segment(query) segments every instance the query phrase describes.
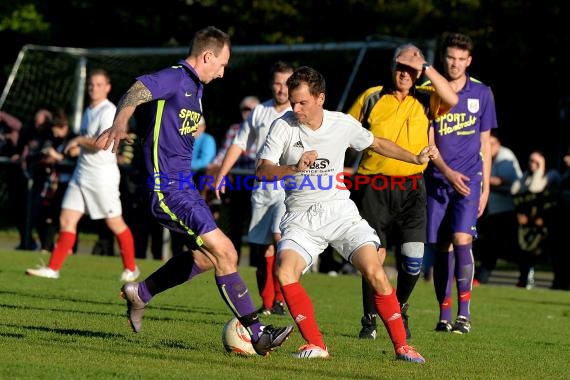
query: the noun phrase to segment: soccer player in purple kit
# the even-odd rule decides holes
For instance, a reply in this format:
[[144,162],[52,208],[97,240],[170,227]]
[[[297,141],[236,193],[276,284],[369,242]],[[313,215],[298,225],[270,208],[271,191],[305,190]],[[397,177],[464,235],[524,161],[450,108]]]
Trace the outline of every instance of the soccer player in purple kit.
[[[490,88],[468,75],[466,71],[472,61],[473,42],[470,37],[457,33],[450,33],[444,37],[441,47],[441,56],[445,76],[459,97],[459,102],[446,114],[438,118],[431,124],[429,132],[429,141],[438,147],[440,156],[432,161],[425,173],[427,194],[428,242],[435,244],[434,285],[440,310],[439,321],[436,326],[436,331],[464,334],[470,332],[471,326],[470,302],[474,270],[474,260],[472,250],[472,243],[477,234],[476,223],[486,207],[490,188],[489,182],[491,163],[490,140],[490,130],[497,127],[494,97]],[[457,318],[452,325],[452,302],[451,297],[454,278],[456,283],[458,303]]]
[[140,332],[145,307],[153,296],[168,289],[186,282],[202,272],[214,268],[216,284],[221,296],[232,312],[249,331],[255,351],[263,357],[282,344],[294,330],[292,325],[279,328],[270,325],[264,326],[259,319],[247,286],[237,271],[238,254],[230,239],[219,229],[207,204],[197,188],[192,182],[191,162],[196,131],[203,111],[201,102],[204,85],[223,76],[230,57],[231,43],[228,34],[212,26],[200,30],[194,35],[187,58],[174,65],[155,72],[139,76],[119,101],[113,125],[101,134],[97,140],[98,145],[107,150],[113,144],[112,151],[116,151],[122,139],[132,144],[132,140],[128,135],[128,122],[138,106],[145,104],[152,115],[143,142],[145,165],[148,175],[147,187],[152,215],[169,230],[185,234],[192,251],[178,253],[143,281],[126,283],[121,289],[122,295],[127,300],[127,316],[134,332]]

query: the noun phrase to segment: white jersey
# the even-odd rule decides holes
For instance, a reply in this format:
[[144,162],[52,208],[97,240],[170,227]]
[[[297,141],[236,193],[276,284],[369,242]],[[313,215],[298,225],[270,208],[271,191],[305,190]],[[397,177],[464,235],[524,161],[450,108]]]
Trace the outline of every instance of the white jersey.
[[308,169],[295,175],[287,176],[283,179],[286,195],[285,203],[288,210],[299,208],[307,208],[316,203],[339,200],[349,199],[349,192],[342,181],[342,174],[344,170],[344,161],[346,149],[350,147],[358,151],[368,148],[374,140],[374,135],[351,116],[341,112],[324,110],[322,125],[316,131],[298,123],[293,112],[288,112],[274,122],[263,146],[258,155],[258,159],[265,159],[283,165],[293,165],[297,164],[303,152],[313,150],[317,151],[317,158],[313,165]]
[[[245,151],[249,150],[253,146],[257,146],[259,151],[263,145],[268,134],[273,121],[292,109],[290,106],[286,109],[280,112],[275,109],[273,99],[269,99],[255,107],[250,113],[248,117],[242,124],[233,142],[235,144]],[[282,186],[273,187],[269,186],[263,186],[263,184],[256,183],[257,187],[252,192],[252,204],[272,204],[283,201],[285,196]]]
[[[111,149],[94,151],[82,146],[81,151],[73,176],[77,182],[87,181],[96,183],[102,181],[119,181],[120,177],[116,155]],[[116,109],[116,106],[107,99],[94,107],[87,107],[84,112],[81,120],[80,135],[90,137],[96,137],[101,133],[112,125]]]

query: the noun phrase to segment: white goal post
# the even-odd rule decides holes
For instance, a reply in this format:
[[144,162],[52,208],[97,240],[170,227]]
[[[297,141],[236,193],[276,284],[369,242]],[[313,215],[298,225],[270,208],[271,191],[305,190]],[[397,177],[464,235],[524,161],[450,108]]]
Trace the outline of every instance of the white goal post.
[[[37,109],[47,106],[56,106],[63,107],[70,117],[70,123],[75,132],[79,128],[85,97],[85,81],[89,68],[100,67],[105,69],[111,74],[115,99],[127,89],[137,75],[159,69],[175,63],[187,56],[188,47],[124,48],[98,48],[90,49],[33,45],[25,45],[20,51],[0,97],[0,109],[19,118],[24,122],[30,122]],[[327,65],[339,65],[339,72],[343,67],[341,62],[349,60],[340,78],[337,72],[333,77],[327,76],[327,84],[334,80],[343,82],[337,85],[338,109],[342,109],[356,78],[366,53],[379,50],[391,54],[393,49],[406,41],[400,38],[381,36],[369,36],[364,41],[352,42],[233,46],[230,67],[246,67],[260,57],[275,59],[280,59],[292,57],[303,65],[320,58],[327,60]],[[426,54],[428,60],[433,61],[433,40],[418,44]],[[344,57],[330,56],[326,55],[343,53]]]

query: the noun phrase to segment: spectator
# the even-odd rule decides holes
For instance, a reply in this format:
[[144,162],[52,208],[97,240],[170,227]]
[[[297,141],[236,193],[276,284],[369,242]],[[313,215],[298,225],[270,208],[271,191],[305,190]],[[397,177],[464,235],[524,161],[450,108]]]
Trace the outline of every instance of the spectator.
[[205,131],[207,126],[204,117],[202,116],[199,122],[195,137],[196,139],[192,158],[191,167],[192,171],[197,174],[204,174],[206,169],[214,159],[216,155],[216,143],[214,137]]
[[522,174],[518,160],[512,150],[502,145],[496,132],[491,132],[490,145],[492,160],[490,178],[490,190],[489,199],[485,214],[479,219],[477,229],[480,234],[474,246],[474,254],[480,258],[480,264],[475,273],[474,285],[480,283],[484,284],[488,282],[491,272],[495,269],[498,257],[514,260],[513,253],[517,251],[518,242],[517,234],[518,226],[514,202],[510,190],[514,182],[521,178]]
[[60,231],[56,245],[52,252],[48,266],[27,269],[26,274],[39,277],[54,279],[59,278],[61,269],[76,240],[78,223],[84,214],[88,214],[92,220],[104,219],[107,225],[119,242],[124,269],[120,278],[123,282],[134,281],[140,273],[135,261],[134,243],[130,228],[125,223],[122,217],[122,209],[119,190],[120,174],[115,153],[100,149],[95,143],[97,136],[113,122],[116,106],[107,98],[111,88],[111,81],[108,73],[101,69],[96,69],[89,73],[87,85],[90,102],[83,115],[81,123],[80,134],[69,142],[64,150],[64,154],[70,154],[80,147],[80,155],[71,180],[64,196],[60,218]]
[[2,157],[2,164],[3,178],[5,182],[8,200],[7,203],[7,211],[14,217],[15,225],[19,234],[19,243],[14,249],[21,250],[25,249],[30,250],[35,249],[27,221],[27,212],[22,210],[28,210],[28,180],[24,174],[20,160],[20,155],[21,151],[18,147],[18,143],[23,124],[18,118],[4,111],[0,111],[0,157]]
[[521,178],[513,183],[511,190],[517,213],[519,252],[518,256],[519,278],[516,286],[528,289],[534,288],[534,270],[538,257],[542,255],[545,250],[547,241],[554,219],[554,213],[556,208],[557,194],[560,178],[558,173],[553,169],[547,170],[545,155],[541,151],[535,150],[529,155],[528,168]]
[[53,114],[51,110],[47,108],[40,108],[34,115],[33,123],[24,125],[20,133],[18,141],[17,153],[15,157],[18,157],[21,166],[22,174],[17,174],[18,190],[17,201],[19,206],[27,211],[18,213],[17,221],[18,229],[20,232],[22,243],[15,249],[30,250],[35,250],[37,245],[32,233],[33,229],[37,227],[39,198],[45,177],[43,172],[36,164],[38,157],[42,155],[40,151],[44,141],[45,141],[51,132],[50,128],[53,118]]
[[22,122],[18,118],[6,112],[0,110],[0,157],[6,157],[13,161],[13,160],[17,159],[17,147],[22,126]]
[[[38,163],[46,174],[40,197],[38,228],[38,232],[41,246],[41,253],[49,254],[54,248],[55,237],[59,227],[59,218],[61,211],[61,204],[76,163],[76,159],[79,154],[79,149],[71,150],[68,155],[64,154],[65,147],[69,141],[75,137],[69,125],[67,116],[63,110],[58,110],[54,116],[53,122],[51,128],[51,139],[45,141],[41,151],[42,155]],[[76,251],[76,244],[73,251]]]
[[40,108],[34,115],[33,123],[29,125],[24,126],[20,133],[20,136],[18,140],[18,150],[20,154],[20,159],[24,167],[24,170],[27,170],[27,160],[29,156],[38,152],[42,145],[42,142],[46,140],[51,132],[50,128],[53,120],[53,112],[47,108]]

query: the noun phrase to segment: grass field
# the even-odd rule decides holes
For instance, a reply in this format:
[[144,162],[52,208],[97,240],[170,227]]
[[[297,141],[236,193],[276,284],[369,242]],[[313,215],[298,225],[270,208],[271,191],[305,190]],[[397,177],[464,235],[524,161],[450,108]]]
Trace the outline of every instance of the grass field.
[[[410,324],[414,338],[410,341],[428,360],[424,365],[395,361],[391,344],[382,326],[376,341],[362,341],[357,339],[361,309],[359,276],[330,276],[312,273],[303,276],[303,283],[313,299],[318,320],[332,356],[331,360],[299,360],[289,357],[303,342],[297,330],[278,351],[267,357],[238,357],[226,353],[221,343],[221,326],[232,317],[220,297],[211,272],[200,276],[188,284],[170,290],[154,298],[146,312],[142,332],[138,334],[131,333],[125,315],[125,303],[119,296],[121,264],[118,257],[76,255],[67,260],[59,281],[24,276],[24,269],[38,264],[40,253],[1,252],[0,283],[0,379],[111,379],[396,379],[570,379],[570,292],[536,289],[529,291],[508,286],[482,286],[474,289],[472,307],[472,333],[463,336],[433,332],[438,313],[432,284],[420,281],[411,299]],[[253,292],[256,305],[260,302],[256,292],[254,267],[241,267],[241,273]],[[144,278],[162,263],[154,261],[138,261]],[[281,325],[292,322],[289,315],[264,317],[264,322]]]

